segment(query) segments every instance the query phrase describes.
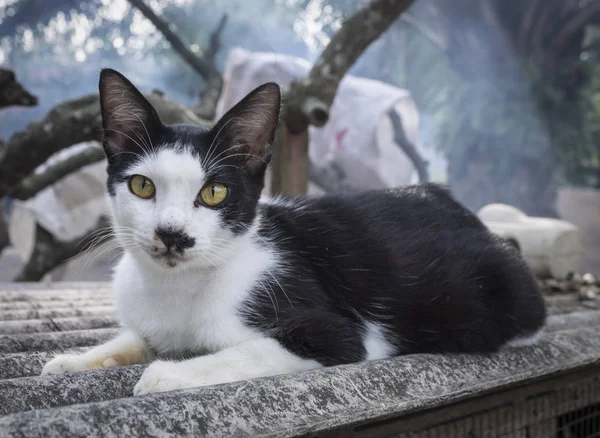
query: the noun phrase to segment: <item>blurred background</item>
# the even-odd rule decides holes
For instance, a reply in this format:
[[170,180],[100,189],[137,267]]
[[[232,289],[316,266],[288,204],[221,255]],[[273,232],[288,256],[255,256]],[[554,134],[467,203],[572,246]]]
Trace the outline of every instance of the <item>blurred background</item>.
[[354,15],[379,6],[379,14],[391,14],[384,1],[333,0],[0,0],[0,197],[3,206],[0,227],[0,280],[107,280],[119,250],[109,238],[104,200],[104,165],[98,143],[97,82],[100,68],[109,66],[122,72],[154,100],[163,118],[208,125],[254,87],[269,80],[278,81],[294,98],[306,103],[310,87],[293,88],[293,82],[313,77],[313,64],[332,62],[339,53],[351,60],[329,108],[326,89],[323,108],[304,109],[304,125],[297,131],[286,118],[283,123],[292,135],[279,139],[281,149],[308,146],[305,167],[281,153],[267,189],[268,193],[301,194],[393,186],[426,181],[447,182],[458,199],[475,212],[491,202],[514,206],[528,215],[565,220],[579,227],[583,240],[582,272],[600,272],[600,0],[418,0],[405,2],[408,8],[379,20],[351,21]]

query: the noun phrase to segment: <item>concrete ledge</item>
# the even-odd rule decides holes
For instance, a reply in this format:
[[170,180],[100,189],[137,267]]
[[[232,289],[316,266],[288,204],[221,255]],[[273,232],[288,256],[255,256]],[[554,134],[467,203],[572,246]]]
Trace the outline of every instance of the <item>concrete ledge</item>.
[[93,300],[73,299],[73,296],[64,300],[54,300],[50,303],[46,301],[24,301],[0,302],[0,311],[15,310],[44,309],[67,308],[77,308],[103,306],[113,306],[113,301],[112,297],[103,298],[99,297]]
[[[41,351],[37,352],[14,353],[8,354],[0,354],[0,380],[34,376],[39,376],[45,364],[57,354],[62,351],[58,350],[48,352]],[[87,348],[75,348],[68,350],[74,352],[82,352]]]
[[[372,423],[402,420],[413,414],[435,416],[438,409],[456,402],[477,404],[484,398],[514,387],[524,388],[531,383],[540,385],[581,374],[600,373],[600,311],[582,311],[576,301],[568,302],[558,295],[558,313],[549,318],[547,329],[540,344],[532,348],[508,349],[492,356],[444,355],[415,355],[214,386],[132,398],[132,391],[145,365],[52,376],[39,376],[43,365],[59,351],[83,349],[98,344],[117,333],[117,328],[98,328],[116,322],[110,315],[45,317],[46,312],[92,311],[112,306],[112,298],[106,284],[58,284],[49,285],[0,285],[0,437],[143,436],[323,436],[349,436],[345,432],[355,427],[370,427],[355,436],[370,436]],[[1,318],[33,311],[38,319],[8,320]],[[390,434],[381,436],[413,436]]]
[[83,330],[115,327],[119,324],[114,317],[108,316],[93,316],[91,317],[76,317],[54,318],[19,320],[0,321],[0,335],[27,333],[36,333]]
[[27,290],[22,292],[16,291],[4,292],[0,292],[0,303],[39,301],[64,301],[71,300],[75,301],[80,300],[88,300],[100,298],[112,298],[112,294],[108,291],[104,290],[99,290],[98,292],[80,291],[73,290],[71,291],[49,291],[44,294],[41,290],[31,291]]
[[72,307],[48,309],[14,310],[10,310],[0,311],[0,321],[5,321],[31,319],[50,318],[85,316],[114,315],[116,309],[112,306],[100,306],[96,307],[90,307],[78,308]]
[[111,287],[110,283],[104,282],[23,282],[0,282],[0,293],[9,292],[34,291],[46,293],[53,290],[62,291],[71,291],[75,292],[90,291],[95,291],[99,290],[104,291],[110,291]]
[[132,395],[133,388],[139,379],[145,366],[137,365],[123,368],[55,375],[26,378],[11,379],[0,381],[0,415],[5,415],[10,413],[61,406],[115,399]]
[[[169,434],[203,436],[255,436],[259,435],[296,436],[332,430],[339,427],[381,420],[446,404],[484,393],[587,367],[600,368],[600,340],[596,330],[582,328],[547,334],[537,347],[526,349],[508,349],[491,357],[456,355],[416,355],[330,368],[308,372],[152,395],[11,414],[0,418],[0,429],[12,437],[117,436],[156,436]],[[26,398],[27,386],[16,379],[4,386],[9,396],[2,399],[5,404],[19,393],[21,399]],[[48,393],[49,399],[61,403],[65,387],[59,384],[54,393]],[[73,375],[68,378],[74,380],[84,397],[89,397],[84,381]],[[133,381],[120,381],[124,388],[132,387]],[[111,399],[115,396],[111,389],[106,392]],[[68,394],[63,400],[74,402]],[[135,373],[131,371],[130,377],[135,381]],[[92,388],[99,382],[94,378]],[[33,394],[41,394],[38,387]]]
[[32,334],[0,335],[0,353],[16,353],[28,351],[41,351],[60,350],[85,346],[92,346],[104,341],[117,334],[118,329],[99,329],[95,330],[86,330],[63,332],[59,332]]

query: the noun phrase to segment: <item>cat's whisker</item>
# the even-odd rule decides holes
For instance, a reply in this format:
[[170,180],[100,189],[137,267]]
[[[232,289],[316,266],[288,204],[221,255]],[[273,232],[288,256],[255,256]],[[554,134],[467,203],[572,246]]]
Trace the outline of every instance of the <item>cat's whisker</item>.
[[212,154],[211,150],[213,149],[213,146],[223,130],[233,121],[235,120],[235,117],[232,117],[232,118],[226,121],[219,129],[213,139],[207,153],[208,157],[207,159],[201,162],[201,164],[203,168],[208,168],[207,163],[208,163],[210,159],[210,155]]
[[126,134],[121,131],[114,129],[106,128],[102,129],[105,131],[109,131],[117,133],[121,135],[122,135],[130,140],[135,144],[143,151],[145,151],[144,147],[130,136]]
[[149,144],[150,149],[153,153],[155,151],[154,146],[152,142],[152,140],[145,124],[142,120],[137,114],[133,113],[133,115],[137,117],[142,125],[147,136]]

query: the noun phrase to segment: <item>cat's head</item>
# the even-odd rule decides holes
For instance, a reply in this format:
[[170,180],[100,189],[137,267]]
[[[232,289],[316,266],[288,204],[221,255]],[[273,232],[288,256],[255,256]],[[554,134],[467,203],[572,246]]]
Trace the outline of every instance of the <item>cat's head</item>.
[[255,217],[259,197],[264,185],[265,170],[270,158],[270,145],[273,140],[280,109],[280,90],[277,84],[269,83],[256,88],[226,114],[209,130],[189,125],[164,125],[154,108],[129,80],[114,70],[106,69],[101,72],[99,86],[104,135],[103,144],[108,160],[108,175],[107,186],[112,208],[114,231],[122,246],[133,256],[146,263],[169,270],[191,267],[211,267],[219,264],[239,239],[247,232]]

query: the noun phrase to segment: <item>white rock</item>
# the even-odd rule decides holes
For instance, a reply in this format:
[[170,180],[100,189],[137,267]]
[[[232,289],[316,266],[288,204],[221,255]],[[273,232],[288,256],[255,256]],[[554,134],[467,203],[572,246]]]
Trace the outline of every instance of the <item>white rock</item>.
[[519,209],[508,205],[495,203],[484,206],[477,214],[490,230],[504,238],[515,241],[519,245],[522,255],[535,274],[542,277],[551,277],[559,279],[565,279],[569,273],[581,272],[584,252],[581,232],[579,228],[568,222],[551,218],[529,217]]
[[585,284],[590,285],[591,285],[596,283],[596,279],[594,277],[591,273],[587,273],[583,275],[582,280]]

